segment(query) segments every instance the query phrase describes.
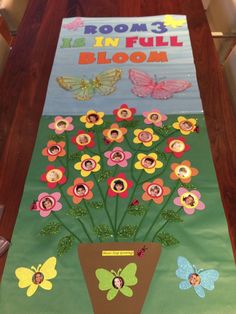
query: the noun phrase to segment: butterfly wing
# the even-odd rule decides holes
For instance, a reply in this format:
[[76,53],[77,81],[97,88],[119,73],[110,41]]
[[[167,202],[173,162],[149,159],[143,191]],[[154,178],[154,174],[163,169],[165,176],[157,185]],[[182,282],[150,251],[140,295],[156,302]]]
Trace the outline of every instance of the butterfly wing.
[[112,69],[99,73],[101,74],[96,75],[94,80],[93,81],[93,86],[96,91],[101,95],[104,96],[109,95],[115,92],[116,90],[116,86],[113,85],[115,85],[117,81],[121,79],[121,75],[122,71],[119,69],[114,68],[116,69]]
[[128,297],[132,297],[133,296],[133,292],[132,289],[126,286],[123,286],[120,290],[120,292],[124,295]]
[[194,269],[192,265],[190,263],[185,257],[179,256],[177,260],[178,267],[179,267],[176,271],[176,275],[181,279],[189,280],[188,279],[190,274],[194,273]]
[[80,27],[83,27],[84,25],[84,24],[81,18],[79,17],[76,18],[71,22],[63,25],[63,29],[64,28],[68,30],[76,30]]
[[206,297],[205,296],[205,292],[202,286],[200,285],[196,286],[194,286],[194,289],[198,296],[202,298]]
[[108,292],[106,298],[107,296],[107,300],[109,301],[113,300],[116,296],[119,290],[114,288],[113,286]]
[[22,267],[20,267],[15,270],[15,274],[19,281],[18,284],[19,288],[25,288],[31,285],[32,283],[32,279],[35,272],[28,268]]
[[163,81],[159,81],[161,82],[157,83],[153,89],[151,96],[156,99],[167,99],[173,96],[174,93],[177,93],[185,90],[190,87],[191,87],[191,85],[188,81],[182,80],[167,80]]
[[137,266],[135,263],[130,263],[121,271],[120,275],[124,280],[124,286],[133,286],[137,284],[138,280],[136,276]]
[[42,272],[46,280],[47,279],[51,279],[56,277],[57,273],[56,268],[55,270],[57,260],[56,259],[55,257],[50,257],[44,262],[40,269],[40,272]]
[[190,285],[189,281],[183,281],[179,283],[179,288],[182,290],[186,290],[190,288],[191,288],[191,283]]
[[219,278],[219,274],[218,271],[214,270],[205,270],[200,273],[201,280],[200,285],[204,288],[208,290],[213,290],[214,288],[214,282]]
[[153,90],[155,86],[155,81],[153,80],[151,76],[150,76],[146,73],[145,72],[134,69],[130,69],[129,72],[129,78],[133,84],[134,85],[131,90],[133,94],[134,94],[139,97],[146,97],[151,95]]
[[66,90],[72,91],[74,94],[75,99],[84,101],[89,100],[93,97],[94,93],[94,88],[92,82],[82,77],[74,77],[60,76],[56,78],[59,85],[59,86]]
[[96,270],[95,274],[99,282],[99,289],[103,291],[105,291],[113,288],[112,282],[114,278],[114,275],[109,271],[103,268],[100,268]]

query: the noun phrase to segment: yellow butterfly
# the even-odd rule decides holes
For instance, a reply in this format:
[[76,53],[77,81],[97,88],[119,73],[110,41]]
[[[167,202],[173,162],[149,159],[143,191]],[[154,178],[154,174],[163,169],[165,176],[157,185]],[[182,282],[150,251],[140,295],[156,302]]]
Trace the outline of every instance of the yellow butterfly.
[[75,99],[84,101],[89,100],[93,97],[96,92],[103,96],[110,95],[116,91],[116,87],[114,86],[117,81],[121,79],[121,69],[111,69],[98,74],[92,79],[88,79],[85,77],[71,77],[61,76],[57,77],[57,81],[60,87],[64,88],[64,89],[72,91],[74,94]]
[[172,15],[165,15],[164,20],[164,24],[165,26],[169,26],[173,28],[181,27],[182,26],[186,23],[186,19],[174,19]]
[[37,290],[39,286],[44,289],[47,290],[51,290],[52,288],[52,283],[47,279],[52,279],[56,277],[57,273],[56,268],[55,270],[56,263],[57,261],[55,257],[49,257],[43,264],[39,264],[37,268],[31,265],[31,269],[24,267],[20,267],[15,270],[15,274],[18,279],[19,279],[19,283],[18,284],[19,288],[28,288],[26,294],[30,298]]

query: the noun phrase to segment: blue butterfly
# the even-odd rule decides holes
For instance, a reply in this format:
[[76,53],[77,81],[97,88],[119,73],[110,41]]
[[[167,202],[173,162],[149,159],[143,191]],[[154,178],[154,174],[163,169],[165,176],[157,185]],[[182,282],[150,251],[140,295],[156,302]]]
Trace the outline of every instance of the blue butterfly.
[[214,282],[219,278],[219,274],[218,271],[212,269],[208,270],[198,269],[188,261],[185,257],[179,256],[177,260],[178,267],[179,267],[176,271],[176,273],[177,277],[184,280],[179,283],[179,287],[181,290],[185,290],[190,288],[193,287],[196,293],[199,297],[204,298],[205,296],[205,289],[209,290],[213,290],[214,288]]

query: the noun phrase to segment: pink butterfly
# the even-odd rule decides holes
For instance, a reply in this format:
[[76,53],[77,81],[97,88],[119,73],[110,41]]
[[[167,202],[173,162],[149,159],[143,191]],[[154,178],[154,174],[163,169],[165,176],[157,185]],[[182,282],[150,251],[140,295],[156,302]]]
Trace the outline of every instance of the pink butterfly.
[[84,25],[84,23],[82,19],[80,18],[82,17],[78,17],[76,18],[71,22],[67,24],[64,24],[63,27],[64,28],[68,30],[76,30],[80,27],[83,27]]
[[129,73],[129,78],[134,85],[131,90],[133,94],[139,97],[145,97],[150,96],[156,99],[167,99],[173,96],[173,94],[183,91],[188,88],[191,87],[191,83],[187,81],[183,80],[165,80],[158,82],[154,79],[148,74],[144,72],[130,68]]

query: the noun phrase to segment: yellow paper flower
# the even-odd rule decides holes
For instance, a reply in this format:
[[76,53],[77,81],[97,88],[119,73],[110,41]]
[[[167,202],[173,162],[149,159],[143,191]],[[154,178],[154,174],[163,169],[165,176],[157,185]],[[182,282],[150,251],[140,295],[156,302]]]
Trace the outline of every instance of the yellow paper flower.
[[174,122],[172,126],[176,129],[181,131],[180,132],[184,135],[188,135],[193,132],[194,132],[197,126],[197,120],[193,118],[188,119],[183,116],[179,116],[177,119],[178,122]]
[[95,172],[99,171],[101,167],[100,167],[99,163],[100,159],[100,156],[96,155],[91,157],[90,155],[86,154],[85,154],[81,157],[81,161],[76,163],[74,166],[75,169],[81,171],[81,176],[86,177],[90,175],[92,173],[90,172]]
[[139,170],[145,170],[148,174],[152,174],[154,173],[156,169],[163,167],[163,163],[160,161],[156,159],[158,158],[157,154],[153,153],[148,154],[148,155],[141,153],[140,152],[137,156],[138,161],[135,164],[135,168]]
[[52,283],[48,280],[55,278],[57,274],[57,272],[55,268],[56,264],[57,261],[55,257],[49,257],[43,264],[39,264],[37,268],[36,269],[33,265],[31,268],[21,267],[20,267],[15,270],[15,274],[18,279],[19,279],[19,283],[18,284],[19,288],[28,288],[26,292],[26,296],[30,297],[36,292],[39,286],[44,289],[47,290],[51,290],[52,288]]
[[89,110],[86,115],[82,116],[81,115],[80,121],[83,123],[85,123],[85,127],[87,128],[91,128],[95,125],[99,125],[103,124],[103,120],[104,112],[97,112],[94,110]]
[[136,136],[133,140],[134,143],[136,144],[143,143],[146,147],[150,147],[152,144],[154,142],[159,140],[159,136],[155,134],[151,128],[145,128],[144,130],[140,129],[136,129],[134,132],[135,137]]

